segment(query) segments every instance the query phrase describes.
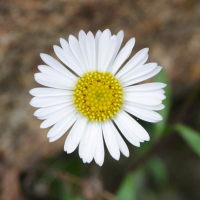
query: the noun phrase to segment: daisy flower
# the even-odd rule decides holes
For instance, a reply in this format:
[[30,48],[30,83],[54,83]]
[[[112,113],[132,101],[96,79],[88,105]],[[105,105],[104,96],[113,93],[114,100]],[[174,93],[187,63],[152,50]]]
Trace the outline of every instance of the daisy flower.
[[66,131],[70,129],[64,145],[64,151],[71,153],[78,147],[79,157],[85,162],[89,163],[94,159],[98,165],[102,166],[105,152],[104,147],[104,140],[110,154],[114,159],[119,160],[120,156],[120,150],[127,158],[129,155],[129,150],[121,134],[132,144],[139,147],[141,142],[148,141],[150,138],[146,130],[131,116],[150,122],[154,123],[162,120],[162,116],[155,111],[165,108],[161,101],[165,98],[163,88],[167,85],[163,83],[148,83],[137,85],[136,84],[150,78],[159,73],[162,67],[158,66],[157,63],[151,63],[145,64],[148,58],[148,48],[144,48],[134,55],[129,61],[125,63],[131,53],[135,43],[135,39],[131,38],[119,52],[123,40],[124,34],[122,30],[116,35],[111,35],[111,31],[107,29],[102,32],[98,31],[95,36],[90,32],[86,33],[81,30],[78,36],[78,41],[74,36],[70,35],[68,41],[60,38],[61,47],[55,45],[54,50],[56,55],[66,66],[65,66],[52,57],[46,54],[39,54],[46,65],[38,65],[40,72],[35,74],[35,80],[40,84],[47,87],[41,87],[30,90],[30,94],[34,96],[30,101],[30,105],[40,108],[34,112],[34,116],[43,121],[40,127],[45,128],[51,127],[47,135],[51,143],[65,134]]

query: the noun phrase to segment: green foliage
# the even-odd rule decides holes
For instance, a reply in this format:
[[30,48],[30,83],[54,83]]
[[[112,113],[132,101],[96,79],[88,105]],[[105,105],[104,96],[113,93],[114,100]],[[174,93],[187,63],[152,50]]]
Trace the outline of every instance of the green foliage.
[[80,177],[84,174],[86,167],[83,163],[79,158],[80,157],[76,156],[69,158],[66,161],[66,157],[65,154],[63,154],[59,157],[54,157],[43,162],[46,167],[47,165],[49,169],[56,169],[65,172],[65,171],[78,176]]
[[74,200],[74,199],[70,193],[69,195],[69,193],[65,188],[63,185],[60,187],[60,194],[61,198],[59,199],[64,200]]
[[119,187],[118,193],[118,197],[124,200],[136,200],[136,196],[135,192],[136,194],[135,186],[135,182],[133,173],[131,173],[127,175],[126,176],[123,181],[120,188]]
[[167,184],[168,180],[168,175],[166,167],[162,160],[157,157],[151,157],[151,158],[148,163],[148,169],[153,178],[156,183],[156,185],[163,187]]
[[144,187],[143,185],[145,181],[145,172],[143,168],[140,168],[140,169],[133,173],[130,173],[126,175],[122,183],[121,184],[120,188],[118,190],[117,195],[120,199],[125,200],[138,200],[137,195],[138,197],[137,192],[141,190],[140,189]]
[[175,126],[175,130],[179,131],[178,132],[185,141],[194,151],[195,152],[200,156],[200,133],[199,133],[196,131],[192,129],[191,128],[181,124],[179,124]]
[[59,192],[60,196],[60,200],[82,200],[82,198],[77,196],[75,196],[68,192],[66,188],[62,182],[60,185],[60,194]]
[[165,129],[167,122],[169,114],[171,103],[171,89],[169,81],[167,76],[163,68],[160,73],[155,77],[155,81],[157,82],[161,82],[166,84],[168,85],[164,88],[165,92],[166,99],[163,100],[163,105],[164,103],[165,107],[163,110],[158,111],[158,113],[162,115],[163,119],[163,120],[159,122],[154,124],[154,130],[157,137],[159,137],[165,133]]

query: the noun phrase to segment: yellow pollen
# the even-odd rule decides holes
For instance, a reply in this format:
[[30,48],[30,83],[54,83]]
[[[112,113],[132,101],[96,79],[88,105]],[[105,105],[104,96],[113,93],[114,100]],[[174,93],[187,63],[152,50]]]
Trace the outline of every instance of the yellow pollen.
[[122,107],[123,99],[123,90],[119,81],[111,73],[94,71],[92,72],[86,72],[82,77],[78,79],[73,94],[74,105],[78,111],[78,112],[87,117],[87,119],[93,121],[93,122],[98,121],[106,121],[110,118],[112,119]]

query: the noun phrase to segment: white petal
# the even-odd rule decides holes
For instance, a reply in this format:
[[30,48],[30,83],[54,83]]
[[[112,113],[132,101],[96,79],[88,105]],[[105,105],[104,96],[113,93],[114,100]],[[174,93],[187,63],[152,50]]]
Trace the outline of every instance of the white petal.
[[128,82],[126,81],[132,80],[147,74],[151,72],[157,67],[157,63],[150,63],[146,64],[142,66],[133,73],[131,73],[124,78],[125,77],[121,77],[120,80],[123,84],[123,82]]
[[103,133],[106,145],[108,149],[108,150],[113,158],[117,160],[119,160],[120,156],[120,153],[118,144],[114,134],[112,131],[113,130],[110,130],[108,123],[109,122],[104,122],[103,124],[102,122]]
[[74,36],[70,35],[69,38],[69,44],[72,51],[74,55],[78,61],[80,65],[84,72],[85,71],[87,70],[87,66],[84,59],[80,46],[78,41]]
[[102,32],[98,30],[95,37],[96,51],[96,60],[95,69],[97,70],[98,63],[98,59],[99,45],[99,41],[102,33],[100,33]]
[[[61,130],[60,128],[60,130],[56,135],[49,138],[49,142],[53,142],[55,141],[64,135],[67,130],[74,124],[77,119],[77,115],[76,114],[71,116],[73,117],[69,119],[68,117],[66,120],[64,117],[63,121],[65,119],[65,120],[65,124],[63,128],[63,125]],[[57,126],[58,128],[57,124],[61,122],[59,122],[54,126]],[[52,129],[54,128],[53,126]],[[55,128],[54,130],[56,131]],[[59,125],[61,125],[60,123]]]
[[121,46],[123,40],[124,34],[125,33],[121,30],[122,31],[119,31],[116,37],[117,37],[116,40],[116,45],[114,53],[110,61],[109,66],[112,66],[114,59],[115,59],[118,52]]
[[125,105],[126,106],[127,105],[134,106],[142,108],[149,110],[161,110],[166,107],[162,104],[152,106],[148,105],[144,105],[139,103],[129,102],[125,101],[123,104],[123,107]]
[[123,123],[117,115],[116,117],[113,118],[115,119],[113,119],[117,126],[120,130],[121,132],[128,141],[135,146],[139,147],[140,146],[140,142],[144,141],[140,139],[142,138],[139,138],[130,132],[128,129]]
[[140,63],[147,55],[149,50],[149,48],[145,48],[141,50],[134,55],[122,69],[117,73],[116,77],[117,79],[121,77],[123,75],[131,70],[137,66],[139,62]]
[[[68,66],[71,70],[76,71],[77,71],[76,73],[80,76],[82,76],[80,75],[84,73],[87,71],[83,69],[74,55],[68,43],[65,39],[61,38],[60,37],[60,42],[62,47],[65,52],[65,54],[61,53],[61,56],[62,54],[65,58],[64,59],[66,63],[67,61],[68,65]],[[58,51],[60,50],[58,47]]]
[[154,123],[162,120],[163,119],[161,115],[154,111],[145,109],[144,108],[140,108],[135,106],[129,105],[125,104],[127,105],[123,105],[123,109],[135,116],[145,121],[151,122]]
[[76,76],[73,74],[68,70],[60,63],[57,60],[50,56],[46,54],[41,53],[40,55],[43,61],[48,65],[62,74],[63,74],[70,78],[74,80],[76,80]]
[[161,89],[157,89],[159,90],[154,90],[151,92],[163,94],[165,93],[165,90]]
[[125,74],[124,75],[124,76],[128,76],[130,72],[131,73],[134,74],[135,72],[136,71],[142,67],[146,62],[148,59],[149,55],[147,54],[135,67]]
[[62,48],[56,45],[53,46],[54,50],[54,51],[58,58],[66,65],[77,74],[80,76],[83,74],[83,70],[80,69],[80,67],[78,67],[79,63],[78,64],[76,59],[74,59],[70,58],[70,53],[68,56],[67,54]]
[[95,154],[96,145],[98,133],[98,127],[99,129],[98,122],[92,123],[94,122],[89,122],[88,125],[88,127],[85,133],[84,138],[84,142],[81,138],[82,143],[79,145],[81,145],[79,153],[80,157],[82,158],[84,163],[86,162],[89,163],[91,162]]
[[54,69],[48,66],[44,65],[39,65],[38,68],[42,73],[50,76],[58,78],[58,79],[63,81],[66,82],[70,82],[68,83],[72,84],[70,83],[75,84],[75,81],[78,79],[73,77],[74,76],[67,76],[64,74],[62,74]]
[[38,116],[37,119],[42,120],[44,120],[48,118],[49,116],[50,115],[46,115],[42,116]]
[[87,35],[87,48],[88,56],[89,60],[90,70],[93,71],[96,69],[96,52],[95,39],[93,34],[89,31]]
[[104,67],[104,62],[106,54],[105,49],[107,49],[108,44],[110,37],[110,33],[108,29],[106,29],[101,35],[99,42],[98,58],[98,71],[102,72]]
[[149,141],[150,138],[149,135],[145,129],[135,120],[128,114],[125,111],[121,110],[118,116],[119,116],[120,120],[122,120],[123,124],[135,135],[140,138],[146,141]]
[[104,53],[104,58],[101,58],[104,60],[102,70],[103,72],[107,71],[107,70],[109,67],[110,62],[116,48],[116,37],[114,34],[109,40],[108,44],[105,46]]
[[[40,115],[36,117],[41,120],[45,120],[51,118],[51,119],[55,118],[55,116],[57,113],[63,111],[61,110],[68,108],[66,109],[71,108],[75,109],[74,108],[74,107],[71,103],[70,105],[68,104],[67,106],[62,109],[57,110],[53,112],[49,112],[51,113],[44,115]],[[44,108],[48,108],[50,107],[46,107]],[[59,105],[61,105],[60,103]]]
[[139,97],[134,97],[134,98],[130,95],[128,95],[124,94],[123,99],[126,103],[126,101],[131,102],[138,103],[140,104],[153,106],[157,105],[162,104],[162,101],[158,99],[147,97],[149,98]]
[[[49,118],[51,118],[54,117],[56,112],[59,111],[59,110],[50,113],[45,115],[37,116],[38,119],[40,119],[40,120],[45,120]],[[59,104],[59,105],[61,105]],[[61,110],[61,109],[60,110]]]
[[79,42],[82,52],[84,58],[87,66],[87,70],[90,71],[91,71],[95,70],[96,60],[95,62],[96,58],[96,53],[95,40],[93,34],[90,32],[89,31],[87,35],[86,35],[84,31],[81,30],[79,33]]
[[[67,103],[68,105],[61,109],[55,110],[53,112],[49,112],[49,113],[44,115],[44,114],[37,116],[37,118],[41,120],[45,120],[49,118],[54,118],[56,113],[62,111],[64,109],[70,109],[68,110],[69,112],[71,108],[72,109],[75,109],[72,103]],[[55,105],[54,106],[50,106],[42,108],[40,109],[49,109],[49,107],[54,107]],[[59,104],[57,105],[61,105],[63,104]]]
[[87,131],[84,143],[83,151],[82,156],[83,163],[87,163],[87,146],[91,136],[91,128],[92,122],[91,121],[87,124],[87,128],[86,131]]
[[38,97],[56,96],[64,96],[62,95],[66,96],[64,95],[68,96],[66,95],[72,95],[72,91],[68,90],[64,90],[51,88],[35,88],[33,89],[32,89],[28,92],[32,95]]
[[130,55],[132,51],[132,49],[135,43],[135,38],[133,38],[129,40],[126,44],[121,50],[117,56],[112,66],[110,71],[114,74],[116,73],[121,66],[126,60]]
[[123,88],[124,91],[148,91],[160,89],[165,87],[166,85],[167,84],[156,82],[152,83],[148,83],[132,86]]
[[46,65],[39,65],[38,68],[42,73],[53,77],[57,78],[66,82],[69,82],[74,84],[77,79],[78,78],[75,78],[71,76],[67,76],[64,74],[62,74],[54,69]]
[[141,91],[143,92],[126,92],[125,91],[124,96],[125,101],[127,97],[129,99],[134,98],[132,99],[137,98],[154,98],[160,100],[164,100],[166,98],[165,95],[162,94],[157,92],[151,91],[145,91],[147,92],[143,91],[145,92]]
[[55,112],[56,111],[57,111],[66,107],[73,104],[72,102],[70,103],[64,103],[51,106],[40,108],[39,109],[35,111],[33,115],[37,117],[39,117],[43,116],[48,115]]
[[102,166],[104,161],[105,154],[104,147],[102,132],[102,128],[100,123],[98,123],[98,128],[97,133],[98,131],[97,136],[97,140],[95,154],[94,158],[96,163],[100,166]]
[[73,102],[72,96],[62,96],[60,97],[33,97],[30,102],[30,106],[31,105],[34,107],[44,107],[60,104],[62,103]]
[[84,133],[81,138],[79,146],[79,155],[81,159],[82,157],[83,162],[86,163],[86,153],[87,143],[89,139],[90,134],[91,130],[90,132],[92,122],[90,121],[88,121],[88,122],[85,129]]
[[104,30],[109,32],[109,39],[111,36],[111,31],[108,29]]
[[85,61],[87,69],[87,71],[91,71],[89,60],[89,55],[87,49],[87,37],[84,31],[82,29],[79,33],[79,43],[83,57]]
[[41,73],[43,76],[46,75],[52,79],[62,84],[64,83],[68,85],[75,85],[75,81],[77,81],[77,77],[75,80],[70,79],[70,78],[65,76],[65,75],[60,74],[60,72],[58,72],[52,68],[51,68],[47,66],[42,65],[38,66],[39,70],[43,73]]
[[[127,77],[131,75],[129,74],[134,75],[135,73],[135,71],[142,67],[146,62],[148,59],[148,55],[147,53],[146,57],[145,57],[135,66],[133,67],[135,68],[133,68],[129,71],[122,75],[119,79],[121,80],[125,80],[126,78]],[[117,73],[116,77],[118,75]]]
[[98,131],[97,131],[99,127],[97,123],[92,123],[90,134],[90,135],[86,148],[86,159],[87,163],[90,163],[94,157],[95,153],[97,138]]
[[55,136],[61,132],[64,134],[63,131],[67,128],[68,131],[68,127],[69,129],[73,120],[76,121],[74,120],[78,118],[77,117],[76,110],[75,112],[71,112],[67,113],[67,115],[61,120],[52,127],[48,132],[47,137],[50,138],[54,137]]
[[160,72],[162,68],[163,67],[157,66],[153,71],[149,72],[149,73],[137,78],[133,79],[122,84],[123,88],[124,87],[135,84],[135,83],[139,83],[140,82],[148,79],[154,76]]
[[56,123],[62,119],[67,115],[70,113],[75,113],[76,111],[74,106],[69,106],[65,108],[55,112],[53,115],[41,123],[40,128],[47,128],[51,126]]
[[40,73],[34,75],[35,81],[44,86],[55,88],[66,89],[66,86],[61,85],[57,84],[54,80],[51,80],[46,77],[44,79],[43,75],[42,78]]
[[88,127],[90,126],[86,126],[85,131],[85,132],[82,136],[80,142],[78,151],[79,153],[80,158],[83,159],[83,156],[85,148],[85,143],[88,133]]
[[41,73],[38,73],[34,74],[34,77],[37,82],[45,86],[50,87],[62,89],[68,89],[72,90],[74,87],[74,83],[66,81],[60,80],[59,78],[51,76]]
[[77,147],[78,146],[81,139],[82,135],[84,132],[86,126],[88,122],[87,123],[87,119],[88,118],[80,116],[82,117],[79,117],[79,118],[75,124],[72,128],[65,142],[64,149],[68,154],[73,152]]
[[129,157],[129,152],[128,148],[126,144],[117,130],[111,121],[109,119],[108,124],[110,132],[113,132],[117,141],[117,142],[119,146],[119,148],[123,154],[127,157]]

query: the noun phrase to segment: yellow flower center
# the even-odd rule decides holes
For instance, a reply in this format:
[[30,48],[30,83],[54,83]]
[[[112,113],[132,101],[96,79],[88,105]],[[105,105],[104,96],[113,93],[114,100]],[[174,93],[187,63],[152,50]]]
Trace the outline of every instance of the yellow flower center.
[[78,111],[78,112],[87,117],[88,120],[92,120],[93,122],[98,121],[105,121],[110,118],[112,119],[122,107],[123,99],[123,94],[124,92],[119,82],[111,73],[94,71],[95,72],[88,72],[78,79],[73,94],[74,105]]

